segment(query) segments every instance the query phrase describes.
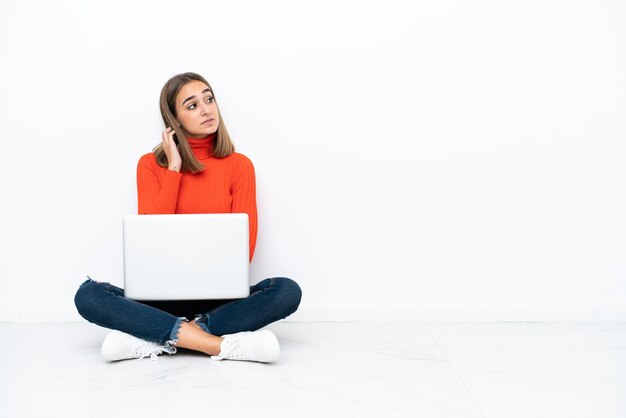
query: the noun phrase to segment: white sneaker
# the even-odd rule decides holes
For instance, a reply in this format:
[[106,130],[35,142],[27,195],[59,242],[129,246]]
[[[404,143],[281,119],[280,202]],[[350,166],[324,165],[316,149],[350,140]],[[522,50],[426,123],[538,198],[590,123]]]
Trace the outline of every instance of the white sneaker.
[[263,362],[273,362],[279,358],[280,348],[276,337],[270,330],[263,330],[261,331],[246,331],[233,334],[228,334],[221,336],[224,338],[220,345],[221,350],[218,356],[211,356],[211,360],[221,360],[225,359],[232,360],[245,360]]
[[153,342],[144,340],[117,330],[113,330],[107,335],[102,344],[101,350],[101,354],[104,359],[108,361],[114,361],[134,358],[141,359],[148,356],[155,362],[158,355],[164,352],[171,354],[176,353],[176,348],[171,346],[167,347]]

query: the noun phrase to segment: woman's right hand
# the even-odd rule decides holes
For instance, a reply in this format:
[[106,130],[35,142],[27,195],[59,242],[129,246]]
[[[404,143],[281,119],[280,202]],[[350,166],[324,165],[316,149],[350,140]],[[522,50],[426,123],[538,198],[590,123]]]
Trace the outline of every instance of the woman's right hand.
[[168,161],[168,169],[175,171],[180,172],[182,161],[176,144],[173,138],[175,132],[170,126],[164,131],[162,133],[162,143],[163,149],[167,157]]

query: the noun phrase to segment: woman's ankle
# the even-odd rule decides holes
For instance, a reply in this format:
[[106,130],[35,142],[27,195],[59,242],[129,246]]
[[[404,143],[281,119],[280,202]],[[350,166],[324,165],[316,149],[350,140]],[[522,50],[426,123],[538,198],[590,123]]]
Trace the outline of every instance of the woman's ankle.
[[193,320],[192,322],[183,322],[178,333],[178,342],[175,346],[202,352],[209,355],[216,355],[220,353],[221,349],[221,342],[223,338],[206,332]]

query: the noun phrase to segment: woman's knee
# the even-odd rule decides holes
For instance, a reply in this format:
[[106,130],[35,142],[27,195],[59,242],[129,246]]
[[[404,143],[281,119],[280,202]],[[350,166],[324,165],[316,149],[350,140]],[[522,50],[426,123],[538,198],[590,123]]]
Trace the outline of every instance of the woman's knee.
[[101,284],[92,280],[88,280],[81,284],[74,297],[74,303],[80,315],[89,320],[93,317],[93,313],[99,304],[98,302],[102,295]]
[[283,277],[277,277],[272,279],[275,285],[280,289],[279,293],[280,295],[279,299],[281,304],[288,315],[296,311],[301,301],[302,295],[302,291],[297,282],[289,278]]

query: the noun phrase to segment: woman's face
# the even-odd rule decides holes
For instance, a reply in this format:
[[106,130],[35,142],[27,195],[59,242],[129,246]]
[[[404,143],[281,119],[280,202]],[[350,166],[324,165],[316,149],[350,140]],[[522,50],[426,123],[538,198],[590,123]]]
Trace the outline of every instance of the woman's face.
[[219,117],[217,107],[212,94],[208,86],[203,82],[196,80],[192,80],[181,88],[175,100],[176,112],[177,118],[188,137],[195,138],[201,138],[216,132],[219,124]]

